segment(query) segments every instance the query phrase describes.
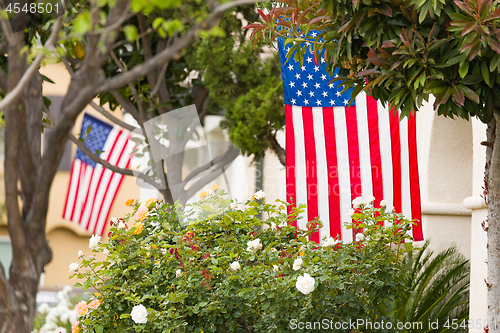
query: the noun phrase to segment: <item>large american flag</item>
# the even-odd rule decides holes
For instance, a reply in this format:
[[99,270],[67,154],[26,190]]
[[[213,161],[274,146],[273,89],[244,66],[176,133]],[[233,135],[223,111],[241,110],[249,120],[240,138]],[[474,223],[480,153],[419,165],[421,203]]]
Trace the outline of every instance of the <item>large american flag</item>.
[[[304,203],[307,207],[302,219],[298,220],[299,227],[304,228],[307,222],[318,216],[324,225],[320,232],[333,237],[339,236],[345,242],[352,241],[355,229],[347,230],[343,224],[352,220],[348,214],[352,207],[352,200],[361,195],[365,200],[375,197],[375,206],[379,206],[383,199],[399,213],[403,213],[407,219],[418,219],[418,224],[412,229],[412,236],[415,241],[423,240],[421,221],[420,192],[417,159],[415,117],[411,116],[399,122],[399,113],[390,111],[371,97],[363,93],[357,96],[354,103],[349,104],[353,91],[341,92],[340,82],[330,83],[332,77],[327,74],[325,61],[322,57],[316,66],[309,49],[304,56],[304,62],[302,66],[292,58],[287,62],[285,57],[289,49],[280,39],[279,48],[285,100],[286,128],[286,189],[287,200],[297,204]],[[317,233],[310,237],[318,243],[321,236]]]
[[[114,200],[124,176],[113,172],[96,163],[78,148],[72,165],[69,185],[63,215],[65,219],[72,221],[91,233],[102,235]],[[131,134],[126,130],[117,126],[113,126],[85,113],[82,125],[80,138],[85,138],[85,146],[92,152],[97,154],[104,160],[113,165],[123,168],[127,168],[131,160],[131,154],[135,144],[130,138]],[[89,126],[90,130],[87,135]]]

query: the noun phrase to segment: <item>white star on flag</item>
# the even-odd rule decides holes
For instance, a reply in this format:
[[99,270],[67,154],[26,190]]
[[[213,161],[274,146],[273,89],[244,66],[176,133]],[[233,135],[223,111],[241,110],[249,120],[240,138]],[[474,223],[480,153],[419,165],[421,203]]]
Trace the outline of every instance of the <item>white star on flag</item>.
[[307,88],[308,87],[306,82],[302,82],[304,83],[302,84],[303,88]]
[[318,83],[316,83],[315,86],[316,89],[320,88],[320,84]]
[[322,102],[318,99],[316,102],[318,106],[321,105]]
[[329,94],[325,91],[323,91],[322,95],[323,93],[323,97],[327,97],[328,95]]
[[296,73],[298,74],[295,75],[296,79],[300,79],[300,74]]
[[312,80],[313,79],[313,75],[312,74],[308,74],[308,76],[307,76],[309,80]]
[[293,65],[289,64],[288,68],[289,70],[293,70]]
[[309,57],[305,60],[309,63],[313,62],[312,61],[312,58]]
[[310,97],[313,97],[314,96],[314,92],[310,91],[312,92],[309,92]]

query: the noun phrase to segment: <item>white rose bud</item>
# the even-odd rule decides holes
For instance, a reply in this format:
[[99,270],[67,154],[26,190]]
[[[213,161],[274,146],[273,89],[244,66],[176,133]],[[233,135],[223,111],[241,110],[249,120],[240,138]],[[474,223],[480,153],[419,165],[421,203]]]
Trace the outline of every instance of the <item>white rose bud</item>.
[[76,263],[71,263],[69,266],[69,272],[74,271],[76,271],[78,268],[79,264],[75,262]]
[[293,270],[298,270],[302,267],[303,261],[303,259],[299,257],[299,258],[296,259],[293,264]]
[[181,269],[177,269],[176,272],[176,277],[180,277],[182,274],[182,273]]
[[254,195],[255,199],[260,200],[265,198],[265,193],[261,190],[257,191]]
[[110,253],[108,249],[104,249],[103,252],[107,257]]
[[118,224],[118,229],[125,229],[126,226],[124,222],[120,221]]
[[352,205],[354,209],[360,208],[360,206],[365,204],[365,203],[362,197],[357,197],[352,201]]
[[296,288],[301,292],[306,295],[314,291],[315,287],[315,279],[308,274],[306,273],[305,272],[304,276],[299,276],[297,279],[296,284]]
[[131,312],[131,316],[133,321],[138,324],[142,324],[147,322],[147,310],[142,304],[140,305],[134,306]]
[[278,272],[279,268],[279,266],[275,265],[273,265],[273,270],[274,272]]
[[93,249],[94,251],[97,248],[101,239],[101,236],[96,235],[92,235],[90,239],[89,240],[89,248]]
[[254,253],[261,249],[262,247],[262,243],[261,245],[260,240],[261,239],[257,238],[256,239],[252,241],[248,241],[247,244],[247,251]]
[[231,269],[236,271],[237,270],[241,269],[241,266],[238,261],[234,261],[234,262],[230,264],[230,267]]
[[339,241],[331,237],[328,237],[324,242],[322,245],[324,247],[332,246],[337,244],[338,242]]
[[364,234],[360,233],[357,233],[355,236],[355,240],[358,242],[363,241],[365,238]]
[[353,209],[351,209],[349,213],[347,214],[350,218],[351,217],[355,214],[355,210]]
[[78,257],[80,257],[78,258],[83,257],[83,253],[80,249],[78,252]]
[[382,207],[386,207],[387,205],[387,204],[386,200],[381,200],[380,205]]

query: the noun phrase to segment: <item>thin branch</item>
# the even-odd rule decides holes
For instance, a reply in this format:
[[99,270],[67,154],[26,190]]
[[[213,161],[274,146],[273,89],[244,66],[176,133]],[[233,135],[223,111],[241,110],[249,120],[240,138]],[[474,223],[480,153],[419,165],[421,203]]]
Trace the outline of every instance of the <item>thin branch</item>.
[[259,2],[259,0],[235,0],[217,7],[209,16],[206,20],[190,29],[186,34],[173,43],[172,47],[168,48],[156,55],[148,61],[135,67],[132,69],[120,75],[114,77],[104,82],[96,89],[96,93],[100,94],[120,88],[142,77],[146,76],[149,71],[163,65],[167,62],[180,56],[180,51],[184,49],[190,45],[194,39],[197,32],[201,29],[209,29],[214,26],[223,14],[226,11],[234,7]]
[[8,80],[7,75],[0,67],[0,92],[2,92],[5,94],[7,93],[8,89],[8,84],[7,86]]
[[202,172],[219,163],[229,156],[233,152],[234,148],[233,146],[230,146],[226,151],[225,153],[215,158],[204,165],[197,168],[190,173],[183,181],[184,182],[188,182]]
[[[139,95],[133,83],[129,83],[128,85],[131,90],[134,97],[139,110],[139,115],[141,122],[140,121],[141,124],[147,121],[147,119],[146,114]],[[112,49],[109,53],[116,64],[124,73],[127,72],[126,68],[125,68],[116,55]]]
[[67,56],[62,56],[61,59],[66,68],[70,75],[71,76],[75,75],[74,74],[74,71],[70,64]]
[[[4,110],[4,109],[18,98],[20,97],[27,85],[30,81],[33,76],[38,72],[41,62],[45,57],[44,52],[40,52],[36,57],[32,64],[27,69],[14,89],[11,90],[0,102],[0,110]],[[63,24],[64,16],[60,16],[57,20],[52,29],[51,35],[49,37],[45,45],[46,48],[52,49],[53,45],[56,41],[59,32]]]
[[50,120],[51,124],[55,124],[55,118],[52,114],[49,108],[47,108],[44,104],[43,106],[43,112],[48,116],[46,117]]
[[111,171],[124,175],[129,176],[136,176],[141,179],[148,183],[156,188],[158,188],[160,185],[155,182],[152,178],[144,174],[139,172],[135,174],[132,170],[118,167],[111,164],[90,151],[85,145],[85,144],[78,139],[71,133],[68,136],[70,140],[78,146],[78,148],[95,162],[100,164]]
[[4,40],[4,42],[3,40],[1,44],[0,42],[0,55],[2,55],[6,53],[8,48],[8,44],[6,40]]
[[76,33],[68,35],[64,38],[58,41],[60,43],[74,38],[78,38],[82,37],[86,35],[90,36],[104,34],[108,33],[120,27],[122,23],[129,19],[135,15],[134,13],[130,13],[128,14],[123,16],[117,21],[111,25],[101,29],[95,30],[90,32],[80,33]]
[[219,165],[210,173],[204,176],[199,179],[186,191],[184,195],[186,200],[188,199],[204,186],[211,181],[215,179],[219,176],[218,170],[224,170],[239,154],[239,150],[233,147],[230,152],[225,159],[221,161]]
[[269,140],[270,138],[272,148],[273,150],[276,154],[281,164],[284,166],[286,165],[285,151],[281,145],[278,142],[275,136],[276,135],[269,135]]
[[11,39],[10,36],[12,32],[10,28],[10,25],[6,23],[6,21],[4,17],[0,15],[0,24],[6,40],[8,44],[9,43]]
[[[119,41],[112,45],[111,49],[115,49],[115,48],[124,44],[131,43],[126,39]],[[137,39],[141,38],[146,35],[149,34],[154,31],[156,31],[151,28],[147,28],[149,29],[143,33],[142,33],[139,35],[138,35]]]
[[95,110],[99,112],[108,119],[119,126],[120,126],[132,132],[138,128],[127,123],[117,118],[112,114],[101,106],[92,101],[90,104]]
[[137,109],[133,104],[133,103],[126,99],[122,97],[120,93],[118,91],[114,90],[110,92],[113,96],[124,109],[133,116],[133,117],[137,122],[141,122],[140,121],[139,113]]

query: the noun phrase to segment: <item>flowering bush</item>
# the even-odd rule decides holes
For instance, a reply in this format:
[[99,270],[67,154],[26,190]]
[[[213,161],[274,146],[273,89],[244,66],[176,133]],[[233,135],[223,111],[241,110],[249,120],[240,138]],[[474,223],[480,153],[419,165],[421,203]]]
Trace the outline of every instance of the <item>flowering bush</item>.
[[[372,202],[356,202],[356,209],[352,212],[355,241],[346,245],[330,237],[323,239],[321,244],[308,241],[308,237],[322,226],[319,220],[309,222],[305,231],[293,226],[304,206],[287,215],[285,204],[275,205],[265,203],[264,193],[258,193],[240,209],[224,196],[224,192],[215,187],[212,192],[202,193],[200,201],[191,205],[183,212],[158,200],[142,205],[138,202],[126,202],[134,210],[124,218],[113,219],[109,243],[95,243],[95,238],[91,239],[90,247],[109,254],[101,262],[94,255],[88,258],[82,257],[74,275],[84,279],[83,288],[98,289],[100,305],[82,315],[73,331],[90,332],[234,332],[241,331],[252,332],[287,331],[292,319],[299,321],[319,321],[327,318],[335,322],[361,318],[382,318],[377,306],[390,302],[401,285],[399,277],[401,262],[398,257],[406,250],[399,244],[410,238],[406,233],[413,224],[385,207],[375,208]],[[393,223],[386,227],[381,226],[384,221]],[[264,221],[256,217],[267,216]],[[132,228],[127,227],[135,220]]]

